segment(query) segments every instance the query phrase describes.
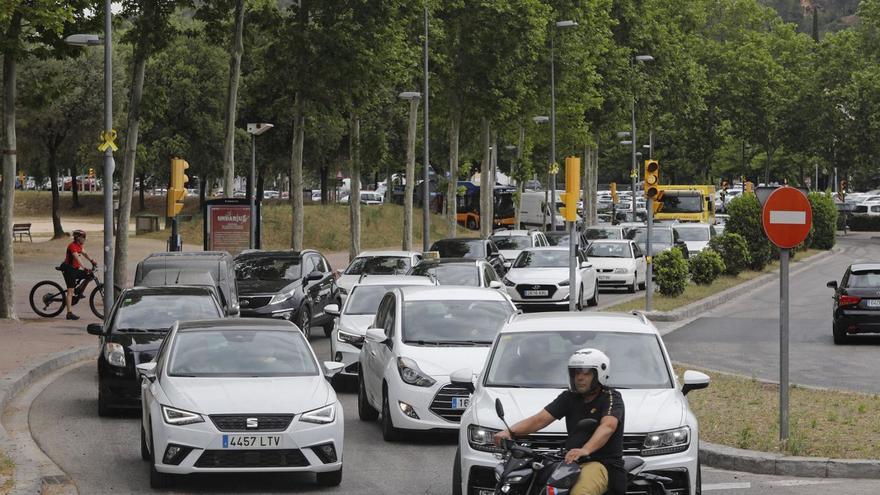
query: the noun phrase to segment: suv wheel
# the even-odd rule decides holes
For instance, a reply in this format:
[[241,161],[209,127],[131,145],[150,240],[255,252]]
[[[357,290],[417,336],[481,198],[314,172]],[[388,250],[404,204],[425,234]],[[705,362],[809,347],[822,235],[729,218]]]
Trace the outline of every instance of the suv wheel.
[[383,438],[386,442],[392,442],[397,441],[400,437],[400,430],[394,427],[391,417],[388,394],[387,388],[384,388],[383,393],[381,421],[381,426]]
[[461,447],[457,448],[454,460],[452,485],[452,495],[462,495],[461,484],[462,483],[461,476],[461,459],[460,448]]
[[594,292],[592,297],[588,300],[587,305],[593,307],[598,306],[598,285],[597,283],[594,287]]
[[848,337],[844,329],[838,327],[837,325],[833,325],[832,329],[833,333],[833,339],[835,345],[842,345],[848,343]]
[[363,377],[359,372],[358,379],[358,391],[357,404],[359,419],[363,421],[375,421],[378,417],[378,412],[369,404],[366,393]]
[[306,339],[309,341],[311,340],[311,328],[312,322],[310,309],[306,303],[304,303],[297,314],[297,323]]

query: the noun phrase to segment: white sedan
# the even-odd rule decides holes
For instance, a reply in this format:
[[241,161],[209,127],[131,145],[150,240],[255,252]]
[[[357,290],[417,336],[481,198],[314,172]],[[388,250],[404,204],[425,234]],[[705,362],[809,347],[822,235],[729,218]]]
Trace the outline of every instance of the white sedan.
[[503,281],[512,300],[519,307],[546,306],[566,307],[569,303],[569,296],[574,297],[578,308],[598,305],[598,288],[596,271],[592,264],[583,257],[582,252],[577,252],[574,291],[569,285],[569,247],[544,247],[523,250],[505,276]]
[[504,264],[505,268],[509,268],[513,262],[523,249],[527,248],[548,246],[549,244],[543,233],[539,231],[521,230],[501,230],[494,233],[490,238],[495,243],[505,260]]
[[246,319],[242,318],[178,323],[171,329],[154,361],[136,365],[142,380],[141,456],[150,464],[150,483],[153,488],[167,487],[176,475],[196,473],[315,472],[320,485],[335,486],[341,482],[343,450],[343,409],[327,379],[343,368],[341,363],[325,362],[323,371],[308,343],[298,328],[290,322],[270,319]]
[[363,251],[353,259],[348,267],[344,271],[340,270],[336,283],[339,289],[340,296],[343,303],[351,289],[363,275],[405,275],[409,269],[419,263],[423,257],[420,253],[411,251]]
[[595,240],[587,250],[587,255],[598,274],[598,282],[600,286],[621,287],[626,287],[630,293],[634,293],[637,289],[644,289],[646,281],[646,258],[637,244],[630,240]]
[[442,287],[406,287],[394,289],[385,295],[379,306],[374,325],[366,331],[366,341],[359,358],[358,414],[362,421],[374,420],[381,414],[382,437],[388,442],[399,438],[402,430],[458,430],[460,416],[469,403],[469,391],[450,385],[449,376],[452,371],[466,367],[479,370],[485,361],[491,344],[500,328],[516,310],[506,295],[492,288]]

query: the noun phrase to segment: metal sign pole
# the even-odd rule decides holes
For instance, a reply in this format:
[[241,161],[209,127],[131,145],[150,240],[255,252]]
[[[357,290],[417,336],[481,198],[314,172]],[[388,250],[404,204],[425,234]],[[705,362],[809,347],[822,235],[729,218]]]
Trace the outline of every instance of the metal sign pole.
[[[652,311],[653,287],[652,279],[653,275],[652,254],[651,256],[652,242],[653,214],[653,198],[648,198],[646,203],[647,211],[647,222],[646,253],[644,253],[646,260],[646,272],[645,277],[646,299],[645,310],[648,312]],[[633,279],[637,279],[637,269],[635,274]]]
[[780,440],[784,442],[789,438],[789,267],[790,249],[780,249],[780,374],[779,425]]
[[580,294],[580,287],[576,287],[576,268],[578,270],[576,253],[578,242],[578,237],[576,234],[576,222],[568,222],[569,226],[570,239],[569,246],[569,311],[573,312],[577,310],[576,305],[575,294],[577,294],[579,298],[582,298],[582,294]]

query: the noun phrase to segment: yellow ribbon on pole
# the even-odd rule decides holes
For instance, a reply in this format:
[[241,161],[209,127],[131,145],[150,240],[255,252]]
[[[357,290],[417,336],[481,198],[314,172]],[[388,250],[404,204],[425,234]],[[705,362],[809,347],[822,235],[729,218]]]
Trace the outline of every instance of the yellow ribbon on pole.
[[637,179],[638,177],[638,173],[634,168],[631,172],[630,177],[634,179]]
[[559,164],[556,162],[555,162],[551,164],[549,168],[549,173],[553,174],[557,174],[559,171]]
[[98,146],[98,150],[103,152],[110,148],[114,151],[118,150],[117,146],[114,142],[117,136],[117,133],[114,129],[109,131],[105,131],[101,133],[101,137],[102,143]]

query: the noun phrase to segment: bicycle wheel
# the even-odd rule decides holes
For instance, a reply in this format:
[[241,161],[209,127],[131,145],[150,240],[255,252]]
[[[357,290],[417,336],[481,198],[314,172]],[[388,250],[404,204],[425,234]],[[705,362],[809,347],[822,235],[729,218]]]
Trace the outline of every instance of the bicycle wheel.
[[43,317],[51,318],[60,314],[65,308],[65,290],[57,282],[45,280],[37,283],[31,290],[29,299],[31,307],[35,313]]
[[103,320],[104,318],[104,291],[102,285],[97,285],[92,291],[89,298],[90,307],[95,316]]

